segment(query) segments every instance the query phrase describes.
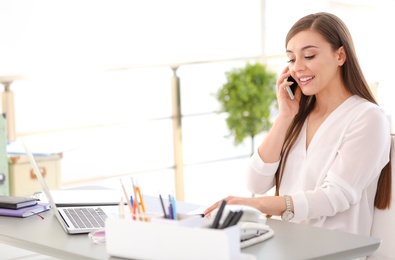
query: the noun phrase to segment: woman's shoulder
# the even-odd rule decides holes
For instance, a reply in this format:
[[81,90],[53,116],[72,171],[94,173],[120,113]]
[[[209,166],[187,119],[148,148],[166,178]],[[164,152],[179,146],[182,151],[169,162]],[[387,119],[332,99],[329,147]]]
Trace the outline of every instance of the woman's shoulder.
[[352,95],[347,101],[350,107],[354,107],[355,108],[361,112],[366,110],[376,110],[381,113],[383,113],[385,114],[384,110],[378,105],[357,95]]
[[388,117],[386,113],[380,106],[365,99],[356,95],[355,95],[351,97],[350,97],[348,101],[350,101],[349,108],[349,112],[353,114],[356,118],[363,119],[369,121],[384,121],[388,122]]

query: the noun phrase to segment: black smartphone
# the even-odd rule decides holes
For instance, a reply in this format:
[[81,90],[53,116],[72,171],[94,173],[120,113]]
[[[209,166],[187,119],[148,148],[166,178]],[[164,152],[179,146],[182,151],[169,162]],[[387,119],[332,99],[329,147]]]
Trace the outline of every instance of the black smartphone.
[[289,86],[286,87],[286,89],[291,99],[293,100],[295,96],[294,96],[297,85],[298,85],[295,79],[291,76],[289,76],[287,80],[287,81],[292,82],[293,82],[293,84]]

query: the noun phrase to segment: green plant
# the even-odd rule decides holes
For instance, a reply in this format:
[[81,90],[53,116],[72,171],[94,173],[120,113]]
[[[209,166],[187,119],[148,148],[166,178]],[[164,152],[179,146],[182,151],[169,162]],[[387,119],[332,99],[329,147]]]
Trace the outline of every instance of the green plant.
[[231,136],[233,136],[235,145],[241,144],[246,137],[251,137],[252,145],[252,149],[254,149],[254,137],[263,131],[269,130],[272,124],[270,118],[271,112],[276,104],[276,95],[275,90],[276,74],[268,70],[266,66],[260,63],[251,64],[247,63],[245,67],[239,68],[235,68],[230,71],[226,72],[226,83],[220,88],[216,94],[216,99],[221,103],[221,110],[218,112],[227,112],[226,122]]

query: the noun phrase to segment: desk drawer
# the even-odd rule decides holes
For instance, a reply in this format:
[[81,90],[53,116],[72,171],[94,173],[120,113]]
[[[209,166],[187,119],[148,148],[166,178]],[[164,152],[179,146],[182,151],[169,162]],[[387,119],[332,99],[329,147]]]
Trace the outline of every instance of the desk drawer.
[[[23,155],[19,156],[13,156],[15,155],[9,157],[9,183],[10,195],[17,196],[30,195],[36,192],[42,191],[41,185],[38,181],[34,172],[26,156]],[[55,156],[39,156],[35,157],[38,165],[49,188],[50,189],[59,189],[61,181],[60,167],[61,159],[62,155],[57,155]]]

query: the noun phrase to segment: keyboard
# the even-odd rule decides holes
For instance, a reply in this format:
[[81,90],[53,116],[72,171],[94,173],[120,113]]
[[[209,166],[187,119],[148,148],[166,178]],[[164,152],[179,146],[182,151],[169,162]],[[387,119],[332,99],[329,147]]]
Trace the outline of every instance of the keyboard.
[[107,216],[104,211],[100,208],[65,208],[63,210],[76,228],[100,228],[104,227]]

